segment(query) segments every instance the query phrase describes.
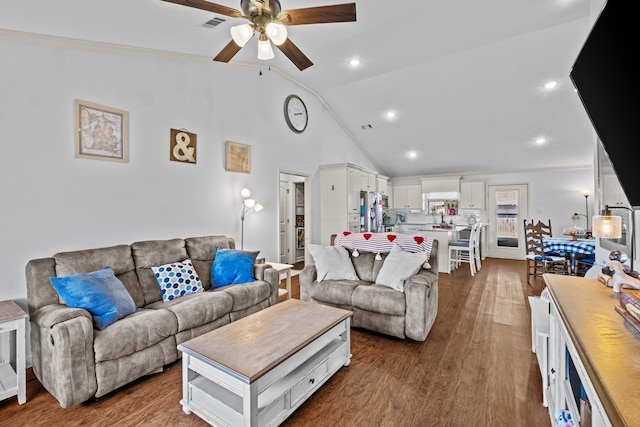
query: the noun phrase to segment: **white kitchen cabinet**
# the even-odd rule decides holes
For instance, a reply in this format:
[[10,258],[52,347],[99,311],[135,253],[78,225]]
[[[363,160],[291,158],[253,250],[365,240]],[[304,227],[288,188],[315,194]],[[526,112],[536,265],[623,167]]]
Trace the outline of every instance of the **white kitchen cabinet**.
[[628,208],[629,204],[617,177],[615,174],[602,174],[602,189],[603,205],[614,206],[624,206]]
[[321,222],[321,244],[326,245],[330,244],[331,235],[345,231],[360,232],[360,191],[375,191],[377,173],[355,165],[346,163],[320,166],[321,204],[320,208]]
[[421,193],[443,193],[460,192],[460,181],[459,177],[450,177],[444,178],[423,178],[421,184]]
[[[360,199],[360,191],[362,190],[363,182],[363,176],[359,170],[352,168],[347,168],[347,183],[348,191],[346,195],[347,199],[347,210],[341,212],[348,213],[359,213]],[[344,197],[341,194],[340,197]]]
[[376,187],[376,191],[384,195],[389,195],[388,188],[388,177],[387,177],[383,175],[377,175],[376,177],[377,183]]
[[485,181],[460,181],[460,194],[459,209],[485,209]]
[[422,196],[422,188],[421,184],[410,184],[406,185],[393,185],[393,202],[392,207],[398,209],[422,209],[423,205]]

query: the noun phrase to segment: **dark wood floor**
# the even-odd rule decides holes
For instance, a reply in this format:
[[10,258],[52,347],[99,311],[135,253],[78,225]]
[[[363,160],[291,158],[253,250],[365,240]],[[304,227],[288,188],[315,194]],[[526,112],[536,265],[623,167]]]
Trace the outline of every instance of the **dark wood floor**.
[[[527,284],[524,261],[488,259],[473,279],[465,267],[439,277],[439,314],[426,342],[405,341],[357,329],[352,330],[352,363],[341,369],[285,422],[285,426],[551,426],[547,410],[542,405],[541,380],[535,356],[531,351],[530,330],[530,313],[526,296],[540,293],[543,286],[540,278],[532,285]],[[0,426],[207,426],[198,416],[184,414],[179,403],[181,396],[181,367],[179,362],[170,366],[162,373],[144,378],[100,399],[62,409],[33,377],[27,383],[27,404],[17,405],[15,397],[0,402]],[[293,277],[293,297],[299,297],[298,279]]]

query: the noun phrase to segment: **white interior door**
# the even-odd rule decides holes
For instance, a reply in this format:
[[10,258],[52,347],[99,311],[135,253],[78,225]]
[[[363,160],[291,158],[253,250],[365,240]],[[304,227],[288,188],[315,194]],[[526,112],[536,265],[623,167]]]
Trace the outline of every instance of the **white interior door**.
[[487,228],[489,257],[512,259],[525,259],[525,248],[523,220],[528,216],[528,185],[523,183],[518,185],[489,185],[488,227]]
[[291,248],[290,246],[291,238],[289,238],[289,227],[291,206],[290,203],[290,182],[287,180],[280,180],[279,191],[279,246],[280,250],[279,259],[279,263],[289,263]]

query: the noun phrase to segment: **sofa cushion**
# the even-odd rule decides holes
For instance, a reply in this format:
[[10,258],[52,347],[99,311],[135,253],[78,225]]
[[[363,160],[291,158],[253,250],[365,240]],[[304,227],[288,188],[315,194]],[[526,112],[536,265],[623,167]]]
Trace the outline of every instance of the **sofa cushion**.
[[422,267],[427,258],[427,254],[423,252],[410,253],[405,251],[397,245],[394,245],[391,251],[385,260],[376,279],[375,284],[387,286],[398,291],[404,291],[404,283],[406,279],[416,274]]
[[233,298],[225,292],[209,292],[211,291],[193,295],[188,295],[177,299],[169,303],[155,303],[147,307],[152,308],[160,304],[175,315],[178,323],[178,332],[187,330],[205,325],[229,314],[231,312],[233,304]]
[[353,306],[371,312],[391,315],[404,316],[406,311],[406,301],[405,294],[397,291],[387,286],[374,284],[372,285],[359,286],[353,291],[352,300]]
[[182,239],[171,239],[169,240],[155,240],[135,242],[131,244],[132,255],[135,262],[135,266],[144,298],[144,306],[154,302],[162,300],[162,296],[152,269],[152,267],[180,261],[189,258],[185,246],[185,241]]
[[118,245],[109,247],[63,252],[53,255],[55,263],[56,276],[65,276],[77,273],[86,273],[98,270],[108,265],[113,270],[116,276],[123,284],[135,302],[137,307],[142,307],[145,302],[141,287],[135,270],[135,266],[132,254],[131,249],[128,245]]
[[349,253],[344,247],[338,246],[326,246],[314,244],[309,244],[309,250],[314,260],[317,271],[317,281],[320,282],[324,280],[357,280],[359,279],[352,264]]
[[352,306],[352,295],[355,289],[359,286],[368,286],[368,282],[343,280],[326,280],[321,282],[313,282],[313,285],[309,287],[308,291],[309,295],[313,300],[327,303],[333,305],[348,306]]
[[91,313],[96,329],[103,329],[120,319],[135,312],[137,308],[133,300],[120,280],[118,280],[110,266],[103,269],[87,273],[78,273],[61,277],[51,277],[50,282],[68,307],[85,309]]
[[351,258],[353,264],[357,275],[361,281],[374,282],[382,266],[384,261],[388,254],[386,253],[381,253],[380,256],[381,259],[377,260],[375,259],[377,254],[373,252],[359,251],[359,256]]
[[157,310],[139,309],[137,312],[118,321],[106,328],[94,334],[94,350],[96,363],[107,360],[115,359],[135,353],[153,345],[177,333],[177,320],[173,313],[167,310]]
[[232,312],[233,312],[257,305],[261,302],[268,299],[271,294],[271,286],[268,282],[261,280],[255,280],[255,281],[247,284],[227,286],[227,287],[216,288],[215,291],[222,291],[231,296],[233,300]]
[[201,281],[192,264],[190,258],[180,262],[172,263],[152,268],[164,301],[170,301],[183,296],[204,291]]
[[212,287],[216,288],[233,284],[239,284],[250,283],[254,281],[254,265],[259,251],[246,251],[216,248],[216,253],[211,272],[212,279]]
[[216,248],[225,249],[234,249],[235,245],[233,239],[223,235],[218,236],[214,236],[192,237],[184,239],[187,252],[190,259],[199,276],[205,290],[211,289],[211,274],[213,262],[215,255]]

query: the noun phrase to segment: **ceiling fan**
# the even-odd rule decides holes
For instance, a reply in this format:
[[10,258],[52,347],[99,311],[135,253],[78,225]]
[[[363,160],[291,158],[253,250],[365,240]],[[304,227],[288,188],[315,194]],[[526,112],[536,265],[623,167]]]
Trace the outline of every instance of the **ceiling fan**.
[[230,28],[232,39],[218,54],[213,60],[223,62],[229,62],[238,51],[252,38],[255,33],[259,33],[258,50],[258,58],[264,60],[274,58],[271,42],[302,71],[314,64],[288,37],[286,26],[321,23],[348,22],[356,22],[356,3],[321,6],[281,11],[280,0],[241,0],[241,11],[204,0],[162,0],[168,2],[183,5],[235,18],[244,18],[251,22]]

